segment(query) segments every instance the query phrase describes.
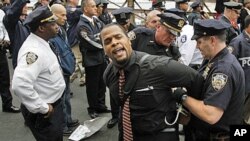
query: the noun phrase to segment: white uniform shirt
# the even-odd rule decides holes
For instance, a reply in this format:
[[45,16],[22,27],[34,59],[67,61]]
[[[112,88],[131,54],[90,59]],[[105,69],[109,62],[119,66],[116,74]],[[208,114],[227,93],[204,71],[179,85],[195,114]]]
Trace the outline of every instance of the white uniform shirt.
[[5,15],[4,11],[1,9],[0,10],[0,40],[4,40],[9,41],[9,37],[6,29],[3,23],[3,18]]
[[[15,94],[19,97],[21,101],[30,112],[35,113],[40,113],[44,114],[48,112],[49,108],[47,103],[53,103],[59,99],[62,95],[65,88],[65,82],[63,76],[62,71],[59,65],[57,58],[46,41],[36,35],[31,33],[25,41],[19,51],[18,56],[17,66],[15,69],[12,82],[12,88]],[[31,55],[30,59],[27,60],[27,54]]]
[[196,47],[196,40],[191,40],[192,36],[193,36],[194,32],[193,26],[186,24],[182,29],[181,35],[177,38],[177,44],[179,48],[180,54],[181,52],[181,56],[180,60],[183,64],[187,65],[192,64],[201,64],[203,60],[203,58],[200,52]]

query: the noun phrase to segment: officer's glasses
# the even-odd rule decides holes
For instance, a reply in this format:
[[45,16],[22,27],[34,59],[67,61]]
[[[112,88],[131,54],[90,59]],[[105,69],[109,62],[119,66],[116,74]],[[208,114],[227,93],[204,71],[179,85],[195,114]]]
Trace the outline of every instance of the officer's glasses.
[[176,38],[176,34],[175,36],[169,29],[166,29],[166,33],[168,33],[169,34],[171,38]]

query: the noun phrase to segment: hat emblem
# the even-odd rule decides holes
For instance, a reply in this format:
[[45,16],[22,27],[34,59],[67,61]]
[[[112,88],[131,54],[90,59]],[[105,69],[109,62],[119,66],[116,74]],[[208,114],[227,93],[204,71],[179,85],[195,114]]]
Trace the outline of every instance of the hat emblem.
[[205,32],[203,32],[203,35],[207,35],[207,33]]
[[183,27],[185,22],[183,21],[185,20],[180,20],[178,23],[178,27]]

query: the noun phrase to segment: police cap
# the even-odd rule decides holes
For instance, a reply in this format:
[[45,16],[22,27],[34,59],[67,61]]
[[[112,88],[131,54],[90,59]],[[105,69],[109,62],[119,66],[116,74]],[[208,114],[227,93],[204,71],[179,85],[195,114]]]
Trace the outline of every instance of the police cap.
[[171,13],[175,14],[181,17],[184,17],[185,16],[185,12],[182,10],[175,8],[169,8],[171,9],[167,9],[163,12]]
[[103,6],[102,0],[95,0],[96,6]]
[[121,8],[114,10],[111,12],[113,14],[115,18],[117,23],[122,25],[127,24],[129,20],[132,13],[133,9],[129,7],[121,7]]
[[189,6],[194,9],[199,6],[201,5],[199,4],[201,4],[199,0],[194,2]]
[[24,24],[26,24],[30,26],[30,25],[34,25],[38,26],[44,23],[53,22],[55,22],[57,19],[57,17],[53,15],[49,6],[42,6],[40,7],[39,7],[33,11],[29,14],[28,15],[24,22]]
[[223,33],[226,29],[230,27],[230,24],[227,23],[223,21],[221,21],[214,19],[208,19],[204,20],[198,20],[194,22],[194,34],[191,39],[194,40],[196,40],[204,36],[210,36],[219,35]]
[[162,0],[153,0],[152,3],[152,8],[153,10],[159,8],[165,10],[166,9],[164,3],[163,5]]
[[175,1],[177,4],[189,2],[189,0],[175,0]]
[[242,8],[242,4],[237,2],[231,1],[229,2],[224,2],[224,6],[229,9],[235,9],[240,10]]
[[184,19],[179,16],[175,15],[177,14],[168,13],[165,13],[161,14],[157,14],[157,17],[158,15],[161,19],[160,21],[162,25],[166,26],[170,31],[170,32],[176,36],[179,36],[181,31],[183,27],[186,23]]

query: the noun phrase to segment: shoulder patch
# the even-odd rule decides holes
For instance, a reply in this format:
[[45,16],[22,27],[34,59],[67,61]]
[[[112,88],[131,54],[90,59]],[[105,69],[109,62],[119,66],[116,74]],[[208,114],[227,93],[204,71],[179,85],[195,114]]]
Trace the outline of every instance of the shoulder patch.
[[217,91],[218,91],[222,89],[226,85],[228,78],[228,76],[222,73],[214,73],[212,76],[212,86],[216,92]]
[[37,62],[35,61],[39,58],[38,57],[35,53],[31,52],[28,52],[26,56],[26,63],[29,65],[35,62]]
[[228,46],[227,49],[228,49],[230,53],[232,53],[234,49],[232,46]]
[[135,40],[136,39],[136,35],[134,31],[131,31],[127,33],[128,36],[130,40]]
[[85,40],[87,37],[87,32],[85,30],[81,30],[80,33],[80,34]]
[[186,35],[182,35],[181,38],[181,43],[185,43],[187,39],[187,36]]

